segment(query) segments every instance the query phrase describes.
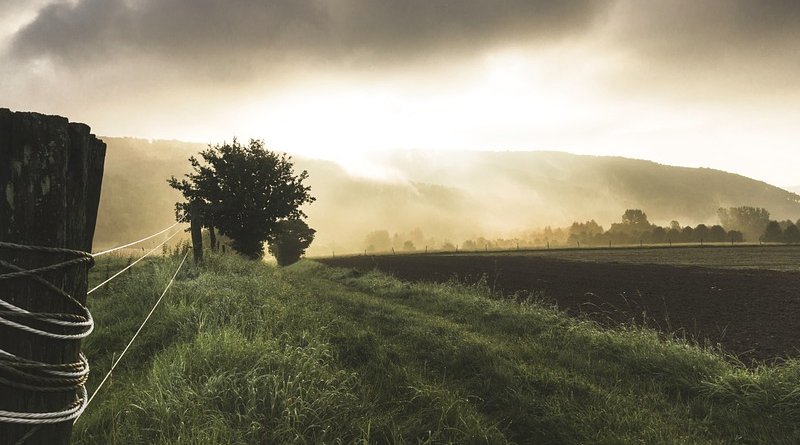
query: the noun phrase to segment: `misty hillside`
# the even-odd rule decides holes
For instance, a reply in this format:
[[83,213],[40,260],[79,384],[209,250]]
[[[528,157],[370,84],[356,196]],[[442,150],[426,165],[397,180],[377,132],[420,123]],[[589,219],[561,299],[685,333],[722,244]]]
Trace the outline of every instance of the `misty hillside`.
[[[524,206],[543,206],[538,211],[551,217],[551,223],[567,223],[575,219],[595,218],[602,222],[616,221],[622,208],[642,207],[653,221],[707,222],[715,218],[715,210],[719,207],[738,205],[766,206],[777,218],[796,217],[800,208],[800,196],[759,181],[717,170],[667,166],[652,162],[616,157],[583,156],[557,152],[450,152],[394,151],[369,155],[374,162],[391,166],[411,181],[430,182],[455,188],[464,185],[479,195],[487,195],[508,204],[514,201]],[[527,202],[519,202],[520,197],[527,197]]]
[[[711,169],[680,168],[624,158],[581,156],[555,152],[444,152],[393,151],[367,154],[365,162],[388,172],[392,179],[380,180],[354,176],[334,162],[295,158],[296,168],[309,170],[308,182],[317,201],[307,209],[310,225],[319,231],[309,254],[321,254],[355,252],[363,249],[365,236],[374,230],[387,230],[391,233],[408,233],[417,228],[417,237],[434,245],[447,241],[458,243],[475,236],[501,237],[548,225],[565,226],[576,220],[594,219],[606,226],[618,220],[626,208],[642,208],[653,222],[665,224],[676,218],[683,224],[716,223],[715,210],[720,207],[747,205],[764,207],[779,219],[800,217],[800,196],[752,179]],[[165,182],[170,175],[180,176],[188,171],[187,157],[206,147],[202,144],[122,138],[105,138],[108,149],[95,245],[99,247],[122,242],[151,233],[173,221],[173,204],[179,197]]]

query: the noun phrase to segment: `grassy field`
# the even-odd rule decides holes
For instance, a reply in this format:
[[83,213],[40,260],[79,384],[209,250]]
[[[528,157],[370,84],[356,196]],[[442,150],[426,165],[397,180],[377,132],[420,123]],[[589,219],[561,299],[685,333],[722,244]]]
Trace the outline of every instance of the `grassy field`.
[[[800,363],[792,361],[782,365],[749,370],[730,364],[720,356],[673,339],[666,341],[653,332],[634,328],[607,330],[535,303],[519,304],[493,296],[486,286],[457,284],[407,284],[376,272],[361,274],[305,261],[284,270],[230,256],[210,256],[204,268],[187,267],[106,386],[76,424],[73,442],[79,444],[456,443],[609,444],[734,443],[795,444],[800,442]],[[99,327],[83,346],[93,366],[92,390],[155,301],[177,265],[176,258],[150,260],[89,298]]]

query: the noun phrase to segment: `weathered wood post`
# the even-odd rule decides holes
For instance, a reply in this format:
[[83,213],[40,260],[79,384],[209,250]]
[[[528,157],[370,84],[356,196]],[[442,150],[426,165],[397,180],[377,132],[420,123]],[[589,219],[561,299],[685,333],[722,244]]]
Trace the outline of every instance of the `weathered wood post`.
[[190,225],[191,237],[193,248],[193,256],[195,264],[200,264],[203,259],[202,227],[202,223],[200,215],[199,207],[196,202],[191,202],[189,206],[189,210],[191,217]]
[[208,229],[210,242],[210,246],[212,251],[217,251],[217,245],[218,247],[217,241],[216,234],[214,226],[212,222],[208,222]]
[[[64,317],[81,317],[81,308],[65,298],[61,290],[85,306],[91,258],[84,254],[50,251],[41,248],[59,248],[85,252],[91,252],[99,201],[106,148],[104,143],[91,134],[88,126],[78,123],[69,123],[67,118],[0,109],[0,242],[31,247],[33,251],[7,245],[0,247],[0,277],[21,269],[29,270],[84,258],[68,267],[34,274],[50,283],[51,287],[30,276],[0,279],[0,300],[27,311],[44,314],[71,314]],[[8,321],[61,335],[75,332],[75,327],[67,328],[20,315],[12,310],[0,315],[7,322],[0,324],[0,349],[19,358],[38,362],[37,369],[43,366],[51,370],[58,364],[80,364],[80,339],[55,338],[25,331],[9,325]],[[0,385],[0,410],[21,413],[59,412],[73,406],[82,396],[80,386],[46,392],[42,390],[43,383],[21,377],[19,373],[3,373],[4,380]],[[0,419],[0,444],[14,444],[24,438],[26,444],[68,444],[72,429],[72,420],[49,424],[25,424],[9,420],[13,415]],[[19,364],[7,355],[2,355],[7,369]]]

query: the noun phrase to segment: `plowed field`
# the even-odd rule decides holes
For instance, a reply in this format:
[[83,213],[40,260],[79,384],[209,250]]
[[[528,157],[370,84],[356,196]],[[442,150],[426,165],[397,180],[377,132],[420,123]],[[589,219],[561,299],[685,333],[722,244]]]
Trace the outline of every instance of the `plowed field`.
[[476,281],[485,275],[487,284],[507,295],[518,292],[535,294],[572,314],[583,314],[604,324],[644,323],[663,332],[685,335],[702,343],[721,344],[724,350],[734,353],[745,362],[800,356],[800,272],[772,270],[711,268],[707,267],[582,261],[534,255],[488,254],[365,256],[344,257],[316,260],[329,265],[368,270],[375,268],[403,279],[440,282],[455,278],[464,281]]

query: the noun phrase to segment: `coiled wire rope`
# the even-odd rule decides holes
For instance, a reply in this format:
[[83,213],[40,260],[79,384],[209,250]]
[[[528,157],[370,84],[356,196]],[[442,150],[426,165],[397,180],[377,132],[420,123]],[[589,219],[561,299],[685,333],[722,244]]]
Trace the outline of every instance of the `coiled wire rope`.
[[[0,267],[10,271],[0,275],[0,282],[24,279],[36,282],[50,293],[64,300],[72,309],[73,313],[38,313],[29,311],[0,298],[0,323],[14,329],[42,337],[65,341],[79,340],[88,336],[94,330],[94,322],[88,309],[74,297],[41,276],[48,272],[62,271],[83,265],[89,268],[94,264],[94,259],[90,253],[70,249],[23,245],[12,243],[0,242],[0,249],[65,255],[73,258],[50,265],[31,269],[25,269],[4,260],[0,260]],[[49,412],[21,412],[0,410],[0,422],[38,425],[65,422],[77,418],[85,407],[88,401],[85,385],[89,372],[89,365],[85,356],[81,354],[78,362],[53,364],[18,356],[0,347],[0,384],[22,390],[37,392],[73,392],[76,398],[61,410]],[[28,324],[31,320],[35,320],[36,328]]]
[[[0,324],[38,336],[65,341],[80,340],[91,334],[94,329],[94,321],[88,308],[71,295],[41,276],[46,273],[66,270],[83,265],[88,269],[94,265],[94,257],[110,253],[146,241],[166,232],[181,223],[182,219],[169,227],[146,238],[95,254],[71,249],[25,245],[0,241],[0,249],[39,253],[59,254],[70,258],[57,263],[31,269],[25,269],[0,258],[0,267],[8,271],[0,274],[0,282],[25,279],[36,282],[49,292],[65,301],[73,311],[69,313],[43,313],[29,311],[3,299],[0,294]],[[74,400],[60,410],[47,412],[23,412],[0,410],[0,422],[34,425],[16,444],[22,444],[43,425],[74,421],[81,415],[121,358],[119,357],[90,398],[85,387],[90,369],[86,356],[80,352],[78,362],[52,364],[19,356],[0,348],[0,384],[13,388],[34,392],[73,392]],[[88,291],[87,295],[101,287],[132,267],[176,236],[180,230],[174,233],[164,241],[116,274]],[[178,268],[164,291],[134,336],[125,348],[126,352],[174,281],[185,260],[185,255]],[[36,328],[28,324],[33,320]]]

